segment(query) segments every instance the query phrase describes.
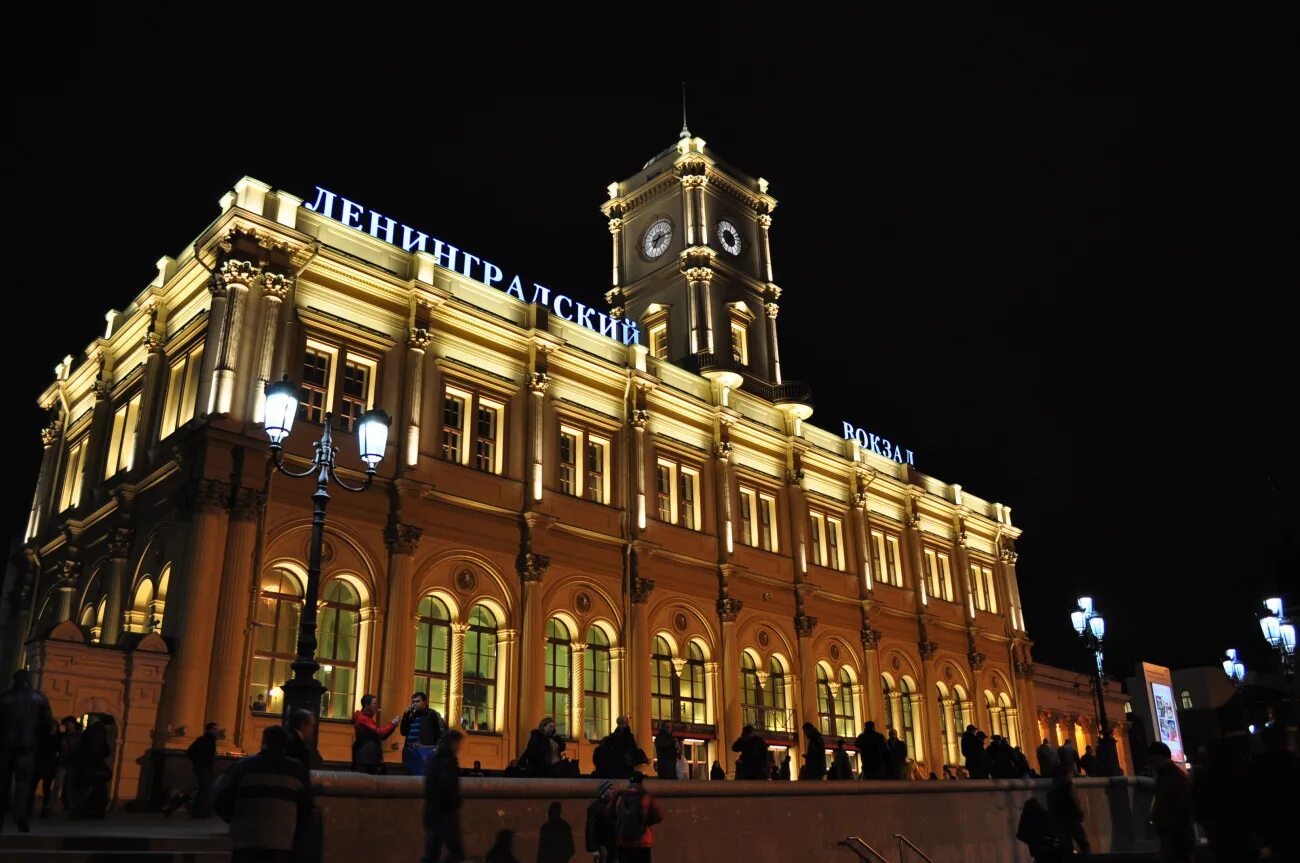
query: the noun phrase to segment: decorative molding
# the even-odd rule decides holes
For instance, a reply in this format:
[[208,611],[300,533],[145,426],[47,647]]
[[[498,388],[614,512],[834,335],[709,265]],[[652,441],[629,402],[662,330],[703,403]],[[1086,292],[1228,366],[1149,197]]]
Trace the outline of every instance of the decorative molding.
[[971,650],[968,654],[968,659],[971,669],[977,672],[983,669],[986,659],[985,654],[976,650]]
[[1013,541],[1009,538],[1004,538],[1000,544],[999,553],[999,558],[1003,563],[1014,566],[1019,556],[1015,550]]
[[107,399],[111,397],[113,389],[112,381],[100,379],[92,383],[91,391],[96,399]]
[[532,552],[523,552],[517,561],[517,567],[521,580],[525,583],[540,583],[550,564],[550,558],[545,555]]
[[226,260],[213,271],[213,279],[221,282],[222,286],[227,288],[237,284],[247,288],[261,273],[260,266],[251,261],[232,259]]
[[192,505],[195,512],[217,512],[225,510],[231,501],[232,487],[230,483],[206,478],[200,478],[193,488]]
[[392,522],[385,528],[384,541],[390,553],[411,555],[415,553],[424,529],[416,525],[398,522]]
[[675,629],[679,632],[685,632],[689,624],[688,616],[683,612],[679,611],[673,615],[673,624]]
[[473,593],[477,587],[478,579],[474,571],[468,567],[464,567],[457,572],[454,581],[454,585],[457,591],[464,595],[469,595]]
[[648,423],[650,416],[649,410],[644,409],[634,409],[631,414],[631,425],[637,429],[644,429]]
[[128,558],[133,539],[133,531],[128,528],[116,528],[112,532],[107,543],[107,551],[109,559],[123,559]]
[[720,619],[724,623],[734,623],[743,607],[743,601],[729,597],[722,597],[717,600],[717,608]]
[[650,595],[655,589],[655,581],[638,576],[633,576],[630,591],[631,599],[634,604],[643,604],[647,602]]
[[546,372],[539,371],[528,373],[526,383],[529,391],[535,394],[543,394],[547,390],[550,381],[549,376]]
[[712,281],[714,274],[711,268],[700,266],[690,267],[683,270],[684,275],[689,282],[696,283],[708,283]]
[[40,431],[43,446],[47,447],[52,445],[58,440],[62,433],[63,427],[62,421],[55,419]]
[[714,445],[713,452],[714,457],[723,461],[727,461],[731,457],[733,450],[732,444],[728,441],[722,441]]
[[267,500],[267,495],[259,489],[247,487],[242,487],[234,491],[234,497],[230,507],[231,519],[238,521],[256,521],[260,519]]
[[432,335],[428,329],[424,327],[412,327],[408,329],[407,342],[409,348],[419,350],[426,350],[432,342]]
[[938,643],[933,641],[923,640],[918,643],[920,655],[923,661],[931,661],[935,656],[938,649]]
[[804,614],[799,614],[794,617],[794,625],[796,632],[798,638],[811,638],[817,624],[817,618]]
[[295,280],[293,276],[274,273],[265,273],[262,278],[263,292],[266,297],[282,301],[286,298],[293,287]]
[[71,590],[76,586],[81,570],[81,565],[80,561],[72,560],[65,560],[60,563],[60,567],[55,577],[58,588],[62,590]]
[[773,220],[769,214],[763,213],[758,215],[756,220],[760,226],[765,229],[770,229]]
[[164,347],[164,336],[154,330],[150,330],[145,332],[141,338],[141,344],[145,349],[148,354],[157,354],[162,352]]
[[779,304],[774,302],[770,302],[765,304],[766,313],[768,318],[775,320],[779,314]]

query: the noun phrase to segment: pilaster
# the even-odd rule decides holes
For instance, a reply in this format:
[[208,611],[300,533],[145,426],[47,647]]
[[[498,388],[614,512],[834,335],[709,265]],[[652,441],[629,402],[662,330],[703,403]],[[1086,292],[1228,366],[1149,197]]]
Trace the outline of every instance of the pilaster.
[[[422,535],[422,529],[416,525],[393,522],[385,529],[385,541],[388,551],[388,604],[386,617],[380,698],[381,704],[390,707],[406,703],[414,677],[414,637],[417,624],[412,585],[414,555]],[[460,719],[458,712],[446,717],[449,724]],[[451,713],[451,693],[449,692],[448,709]],[[452,681],[459,679],[453,674]]]
[[[221,588],[215,610],[211,656],[208,672],[207,704],[205,721],[215,721],[230,734],[218,744],[226,751],[237,745],[234,734],[244,702],[241,681],[245,658],[244,645],[250,631],[250,612],[257,589],[254,568],[257,534],[266,500],[266,494],[257,488],[241,487],[235,491],[229,511],[227,532],[221,578]],[[212,617],[212,609],[205,612]]]
[[545,635],[541,591],[543,577],[550,564],[548,556],[526,551],[520,555],[517,566],[521,584],[521,617],[520,643],[519,720],[521,728],[528,728],[541,720],[543,700],[543,675]]
[[262,303],[256,364],[257,373],[253,386],[252,398],[253,402],[252,418],[255,423],[264,423],[265,389],[267,384],[273,380],[277,335],[281,327],[281,317],[284,301],[293,289],[295,278],[291,275],[268,272],[261,275]]
[[103,588],[105,600],[105,611],[102,625],[101,642],[106,645],[115,645],[119,643],[123,630],[125,600],[129,585],[127,581],[127,565],[132,542],[133,531],[126,528],[116,528],[113,532],[107,545],[108,563],[104,570]]
[[446,719],[450,727],[463,728],[463,690],[464,646],[465,636],[469,629],[469,623],[455,622],[451,624],[451,644],[449,689],[447,701],[448,715]]
[[236,379],[236,370],[244,327],[244,318],[248,305],[247,297],[251,283],[261,275],[261,269],[259,265],[249,261],[227,259],[213,273],[213,280],[223,283],[226,293],[225,319],[219,347],[214,358],[212,414],[225,415],[232,411]]
[[[723,596],[716,603],[721,632],[719,661],[721,666],[721,718],[714,721],[723,732],[720,736],[724,740],[727,735],[734,734],[743,725],[742,716],[740,673],[740,653],[737,641],[736,623],[743,604],[740,600]],[[733,774],[736,753],[732,753],[729,747],[719,747],[724,758],[723,765],[729,774]]]

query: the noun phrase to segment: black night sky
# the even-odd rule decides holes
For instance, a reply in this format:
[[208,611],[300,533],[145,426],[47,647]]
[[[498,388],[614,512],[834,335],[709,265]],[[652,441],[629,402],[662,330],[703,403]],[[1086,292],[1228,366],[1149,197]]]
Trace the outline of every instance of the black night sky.
[[[1090,591],[1109,619],[1109,667],[1125,674],[1137,658],[1177,666],[1215,662],[1225,646],[1241,647],[1250,668],[1273,667],[1253,616],[1258,600],[1296,577],[1299,476],[1289,409],[1299,377],[1292,318],[1256,297],[1246,176],[1259,168],[1251,127],[1262,100],[1249,83],[1248,47],[1233,22],[1177,9],[1143,21],[1132,13],[1074,21],[934,14],[915,22],[825,22],[826,32],[803,41],[774,25],[733,33],[728,17],[699,13],[699,43],[728,56],[702,65],[689,82],[689,127],[726,161],[769,179],[778,200],[773,235],[785,375],[814,384],[817,425],[834,430],[847,418],[913,448],[918,469],[1010,506],[1025,534],[1019,546],[1020,585],[1038,660],[1087,669],[1066,617],[1077,594]],[[610,46],[594,40],[473,43],[410,21],[371,25],[321,12],[246,25],[223,5],[195,32],[159,33],[113,9],[115,32],[68,33],[42,73],[11,76],[11,145],[18,147],[7,211],[21,219],[10,252],[10,364],[20,467],[2,513],[11,533],[21,532],[39,455],[37,398],[63,354],[82,350],[102,329],[105,310],[125,305],[152,278],[157,257],[178,254],[217,213],[217,200],[244,173],[308,198],[318,183],[580,299],[603,306],[610,241],[599,207],[606,187],[676,140],[680,124],[677,60],[652,61],[651,44]]]

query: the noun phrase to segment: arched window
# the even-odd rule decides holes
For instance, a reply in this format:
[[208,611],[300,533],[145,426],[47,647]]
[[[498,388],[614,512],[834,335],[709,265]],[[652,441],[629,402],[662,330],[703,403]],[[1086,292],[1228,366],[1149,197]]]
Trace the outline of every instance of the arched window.
[[354,587],[344,579],[336,578],[325,584],[319,615],[317,659],[321,667],[316,677],[326,687],[321,712],[321,718],[345,719],[351,716],[355,708],[358,647],[360,627],[360,598]]
[[255,619],[256,635],[253,669],[249,682],[248,699],[250,703],[263,702],[267,713],[278,714],[283,710],[281,685],[291,676],[290,667],[296,656],[296,647],[302,604],[302,588],[297,578],[288,570],[276,567],[268,571],[262,578]]
[[835,734],[834,727],[835,701],[833,697],[828,676],[824,667],[817,665],[816,679],[819,728],[823,735],[831,735]]
[[547,622],[546,636],[543,714],[555,720],[557,734],[565,739],[569,737],[571,686],[571,662],[572,646],[570,633],[564,623],[554,617]]
[[847,668],[842,668],[839,677],[840,686],[836,695],[834,720],[835,726],[834,733],[839,736],[848,737],[854,737],[854,682],[851,674]]
[[162,634],[165,607],[170,575],[170,563],[163,567],[155,586],[153,598],[149,610],[149,618],[147,626],[148,631]]
[[130,607],[124,616],[124,632],[140,634],[147,632],[150,618],[149,608],[153,600],[153,582],[151,576],[145,575],[140,581],[135,591]]
[[495,731],[495,712],[497,664],[497,620],[489,609],[479,603],[471,609],[464,645],[463,698],[463,728],[475,731]]
[[768,712],[767,730],[785,732],[794,732],[792,714],[788,706],[788,694],[783,665],[773,656],[769,661],[769,676],[764,691],[764,699]]
[[705,662],[702,650],[695,642],[688,644],[687,659],[679,682],[680,702],[680,721],[685,722],[702,724],[706,722]]
[[1180,693],[1180,697],[1181,709],[1188,710],[1193,709],[1193,702],[1191,694],[1189,690],[1182,690]]
[[82,629],[89,634],[91,643],[96,643],[99,639],[99,633],[96,624],[96,610],[94,605],[88,604],[83,608],[79,618],[79,623]]
[[919,750],[917,746],[918,736],[918,731],[913,701],[916,693],[911,678],[904,676],[901,680],[900,708],[901,712],[901,727],[900,736],[907,745],[907,755],[919,761]]
[[592,626],[586,632],[587,649],[584,655],[584,720],[586,737],[591,740],[601,739],[611,732],[611,656],[609,638],[600,627]]
[[1005,715],[997,699],[992,692],[985,690],[985,697],[986,705],[990,718],[990,730],[992,736],[1006,736]]
[[[937,704],[941,738],[943,745],[944,764],[959,764],[959,735],[954,727],[956,718],[955,713],[955,706],[950,704],[950,700],[947,691],[942,683],[936,683]],[[953,713],[953,717],[950,721],[949,714],[950,709]]]
[[743,723],[753,725],[757,728],[762,728],[763,701],[762,694],[757,674],[757,666],[752,656],[746,652],[741,653],[741,675]]
[[954,729],[959,738],[968,724],[973,724],[968,711],[968,695],[961,685],[953,685],[953,707]]
[[999,694],[998,700],[1003,726],[1003,733],[1009,744],[1014,747],[1020,744],[1018,737],[1018,728],[1013,720],[1012,705],[1010,697],[1005,691]]
[[671,720],[675,719],[675,676],[672,661],[673,657],[671,649],[666,639],[661,636],[656,636],[653,647],[651,661],[652,716],[655,721]]
[[450,648],[451,638],[450,615],[444,603],[432,595],[426,595],[420,601],[417,611],[417,625],[413,690],[427,693],[430,705],[449,721],[447,701],[450,677]]

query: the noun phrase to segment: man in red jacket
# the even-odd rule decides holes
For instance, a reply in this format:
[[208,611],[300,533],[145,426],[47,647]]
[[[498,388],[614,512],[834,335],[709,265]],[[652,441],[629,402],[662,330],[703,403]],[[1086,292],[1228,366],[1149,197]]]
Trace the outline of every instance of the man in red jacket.
[[376,723],[379,718],[379,701],[376,695],[368,694],[361,698],[361,709],[353,714],[354,736],[352,751],[352,767],[354,771],[376,774],[383,773],[383,756],[382,741],[391,736],[398,726],[399,718],[394,718],[388,725],[380,726]]
[[653,844],[652,826],[663,822],[663,814],[660,805],[643,787],[644,774],[637,772],[632,775],[629,785],[609,803],[606,814],[614,819],[618,851],[618,860],[622,863],[650,863]]

